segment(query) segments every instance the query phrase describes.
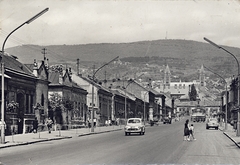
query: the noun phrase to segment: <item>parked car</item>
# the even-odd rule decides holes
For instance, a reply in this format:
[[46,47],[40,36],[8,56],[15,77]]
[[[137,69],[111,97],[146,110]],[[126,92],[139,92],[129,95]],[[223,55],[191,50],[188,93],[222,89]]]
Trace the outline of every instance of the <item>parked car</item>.
[[206,129],[213,128],[215,128],[217,130],[219,126],[219,123],[217,118],[211,118],[207,119],[206,125]]
[[145,133],[145,126],[141,118],[130,118],[127,120],[127,124],[126,124],[124,129],[125,131],[125,136],[130,135],[132,133],[139,133],[140,135],[144,135]]
[[171,124],[171,118],[169,117],[164,117],[163,120],[163,124]]

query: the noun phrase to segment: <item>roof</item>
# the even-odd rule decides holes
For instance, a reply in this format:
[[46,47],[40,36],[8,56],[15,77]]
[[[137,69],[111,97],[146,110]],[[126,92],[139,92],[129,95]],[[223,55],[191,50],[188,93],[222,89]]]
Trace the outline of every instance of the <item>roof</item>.
[[97,88],[103,90],[103,91],[107,91],[107,92],[111,93],[111,92],[108,88],[104,87],[101,85],[95,82],[89,78],[81,76],[75,75],[73,74],[72,76],[74,81],[78,84],[77,82],[79,78],[80,78],[85,81],[89,83],[90,84],[91,84]]
[[[13,72],[11,73],[17,74],[21,74],[21,76],[33,77],[33,78],[35,77],[31,70],[25,65],[18,61],[16,57],[8,54],[4,52],[3,61],[5,65],[6,71]],[[2,56],[2,53],[1,54]]]
[[208,101],[204,100],[206,101],[198,101],[200,102],[196,101],[192,101],[182,102],[177,102],[175,103],[177,107],[178,106],[198,106],[196,105],[203,106],[220,106],[221,105],[221,101]]
[[[132,99],[130,100],[135,100],[136,98],[136,96],[131,93],[127,92],[126,93],[127,98]],[[118,89],[117,89],[119,93],[125,97],[125,91]]]
[[51,86],[52,85],[56,84],[54,85],[60,85],[59,78],[60,73],[58,72],[50,72],[49,75],[49,81],[51,82]]

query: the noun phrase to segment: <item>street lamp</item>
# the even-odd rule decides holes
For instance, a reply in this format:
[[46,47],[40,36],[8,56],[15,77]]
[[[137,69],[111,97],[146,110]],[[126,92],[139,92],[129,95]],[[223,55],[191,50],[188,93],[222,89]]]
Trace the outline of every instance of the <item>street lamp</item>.
[[[92,104],[91,119],[91,132],[94,132],[93,120],[94,114],[94,86],[92,83]],[[98,68],[95,72],[93,72],[92,80],[94,84],[94,79],[97,72],[104,67],[110,63],[114,61],[118,58],[120,57],[118,55],[117,57],[113,59],[107,63]]]
[[[238,80],[238,100],[237,98],[238,102],[238,108],[239,108],[240,104],[240,90],[239,92],[240,88],[240,81],[239,72],[240,74],[239,62],[235,55],[230,52],[224,48],[220,46],[215,43],[204,37],[204,40],[211,44],[212,45],[218,48],[218,49],[222,49],[223,50],[229,54],[236,60],[238,68],[238,76],[237,74]],[[237,131],[236,135],[239,136],[240,136],[240,119],[239,121],[240,116],[240,112],[239,109],[238,110],[237,113]]]
[[4,50],[5,44],[7,40],[10,36],[13,33],[24,25],[27,24],[29,24],[39,17],[45,13],[50,9],[48,8],[46,8],[40,12],[22,24],[16,28],[11,32],[8,35],[5,39],[2,46],[2,56],[1,60],[2,74],[2,90],[1,97],[2,95],[1,106],[1,122],[2,120],[1,125],[1,143],[4,144],[5,142],[5,131],[4,124],[5,126],[4,121],[5,121],[4,116],[5,115],[4,112],[4,102],[5,104],[4,97],[4,74],[5,70],[4,65]]
[[214,72],[210,69],[203,65],[206,69],[220,77],[224,82],[225,84],[225,89],[226,99],[225,112],[225,130],[227,130],[227,106],[228,102],[227,97],[227,91],[228,93],[227,88],[227,83],[225,79],[221,76],[218,74]]

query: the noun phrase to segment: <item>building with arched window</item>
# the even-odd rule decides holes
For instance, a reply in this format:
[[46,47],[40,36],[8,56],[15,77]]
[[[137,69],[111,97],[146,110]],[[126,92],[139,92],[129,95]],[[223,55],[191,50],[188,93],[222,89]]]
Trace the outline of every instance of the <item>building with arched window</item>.
[[31,71],[27,66],[19,62],[16,57],[5,53],[4,55],[5,73],[4,78],[5,76],[4,85],[4,97],[5,97],[4,101],[5,106],[4,113],[6,125],[6,129],[5,134],[10,135],[13,133],[19,133],[19,134],[27,132],[31,129],[32,121],[26,121],[26,119],[35,119],[35,112],[33,106],[35,104],[36,94],[36,86],[38,82],[38,79]]

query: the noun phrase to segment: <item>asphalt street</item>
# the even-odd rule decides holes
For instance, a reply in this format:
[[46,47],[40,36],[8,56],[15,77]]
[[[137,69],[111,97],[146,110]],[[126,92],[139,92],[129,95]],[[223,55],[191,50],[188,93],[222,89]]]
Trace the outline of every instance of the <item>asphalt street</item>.
[[212,129],[206,131],[205,123],[194,123],[195,127],[195,135],[198,140],[188,142],[183,140],[183,128],[184,120],[179,122],[175,122],[171,124],[164,124],[157,126],[147,127],[145,135],[137,135],[125,136],[123,130],[89,136],[80,137],[74,136],[73,138],[61,140],[44,142],[23,146],[4,148],[0,150],[0,161],[4,164],[18,165],[23,164],[56,164],[60,165],[71,164],[240,164],[239,152],[239,148],[220,131]]

